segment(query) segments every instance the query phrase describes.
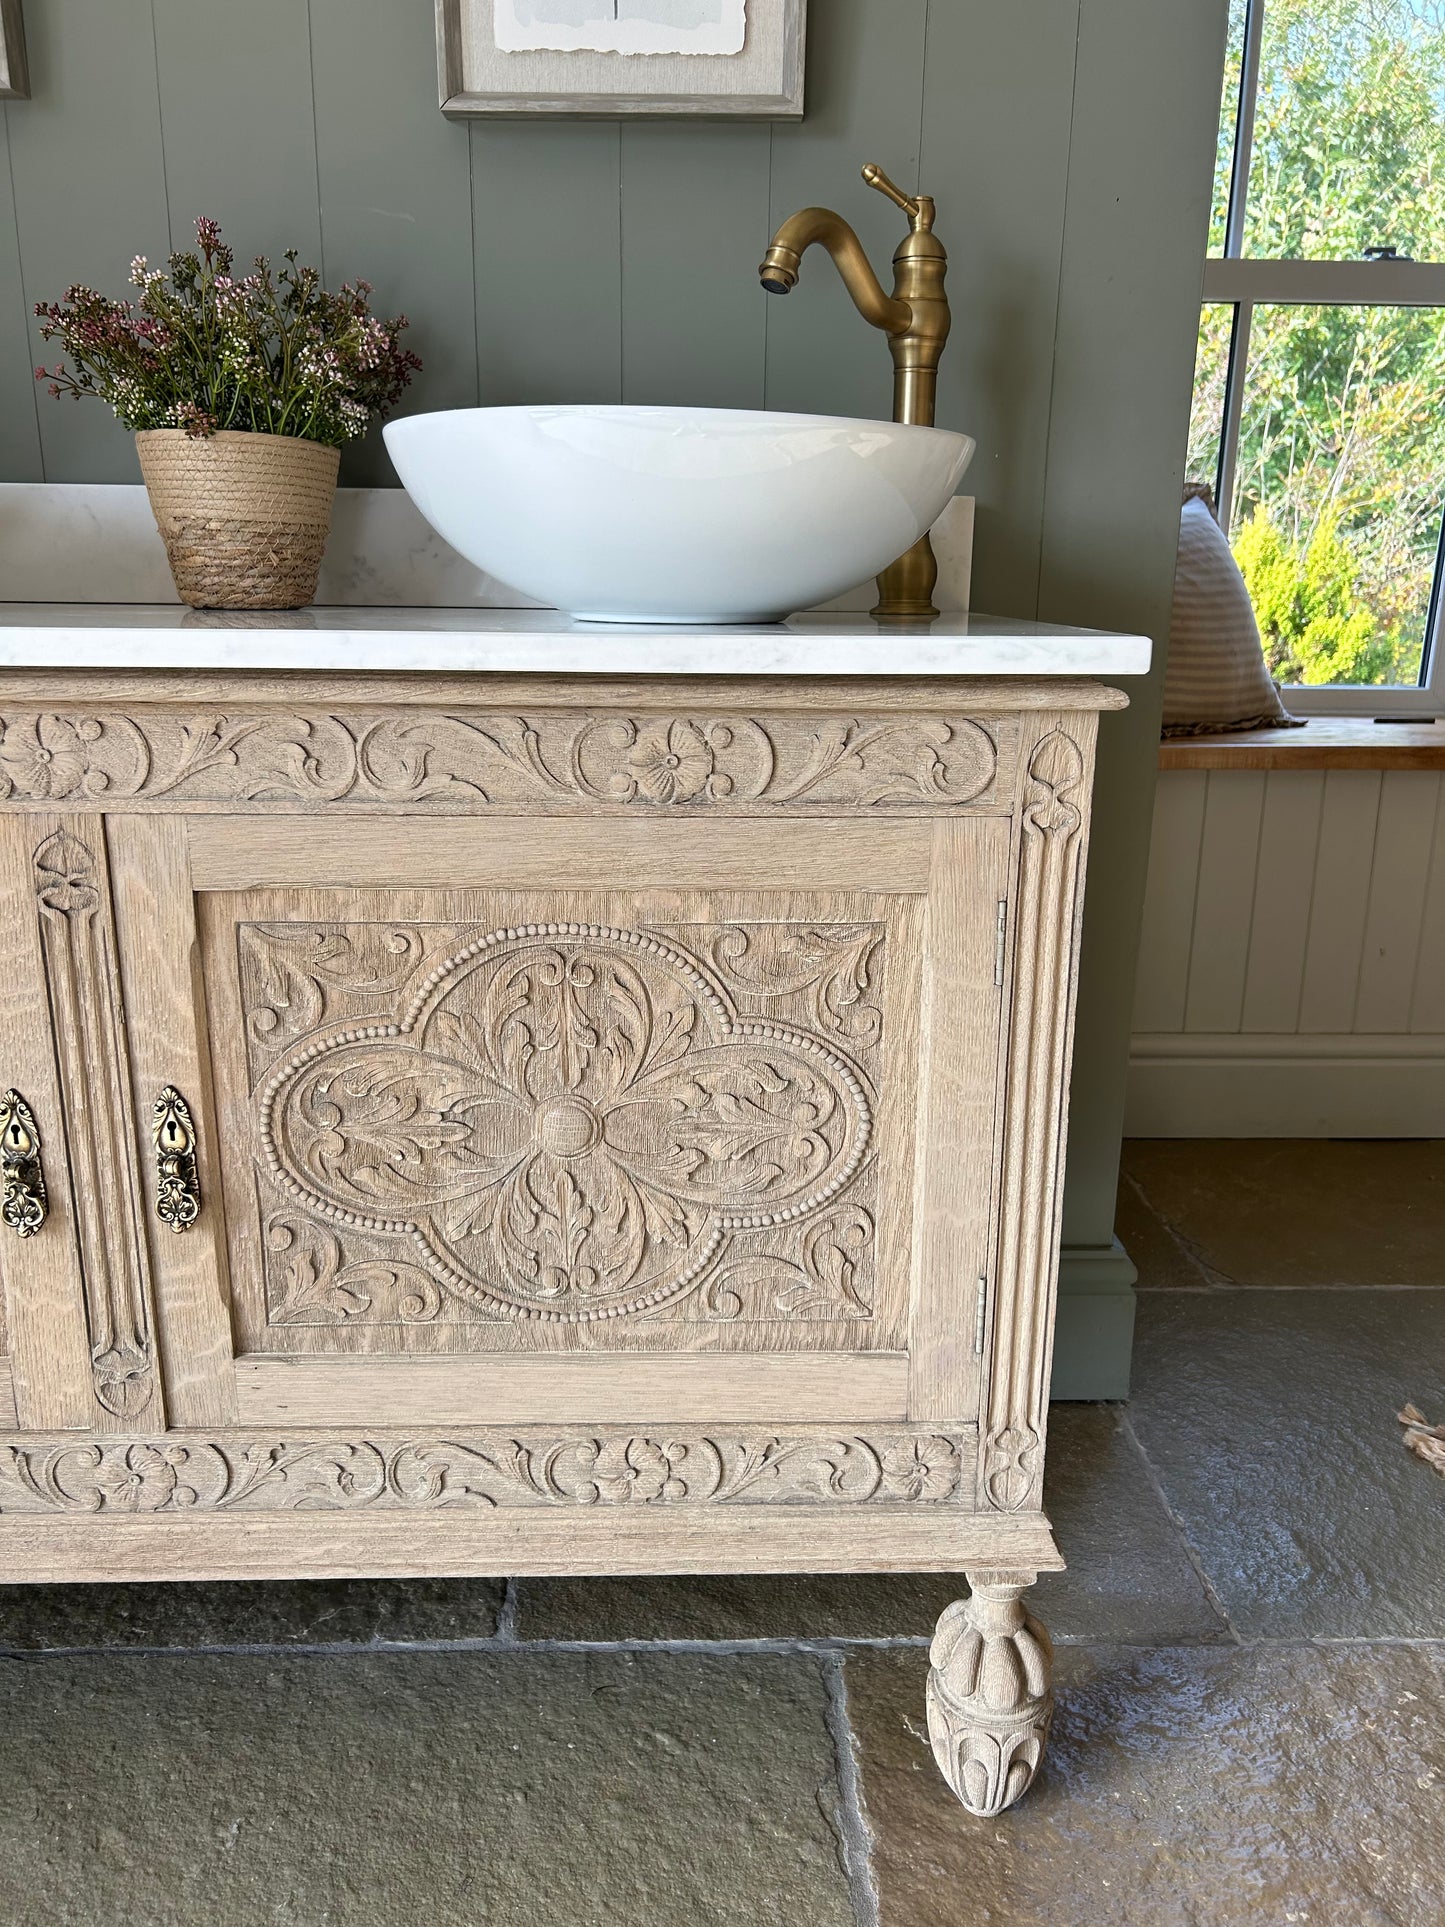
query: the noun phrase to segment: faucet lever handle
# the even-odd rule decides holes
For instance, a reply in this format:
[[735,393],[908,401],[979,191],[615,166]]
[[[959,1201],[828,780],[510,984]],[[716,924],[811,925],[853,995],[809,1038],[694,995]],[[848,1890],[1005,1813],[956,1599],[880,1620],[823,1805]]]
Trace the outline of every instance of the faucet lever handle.
[[862,167],[862,178],[871,186],[891,200],[912,219],[916,219],[920,212],[920,204],[918,200],[907,196],[899,189],[876,163],[870,162]]

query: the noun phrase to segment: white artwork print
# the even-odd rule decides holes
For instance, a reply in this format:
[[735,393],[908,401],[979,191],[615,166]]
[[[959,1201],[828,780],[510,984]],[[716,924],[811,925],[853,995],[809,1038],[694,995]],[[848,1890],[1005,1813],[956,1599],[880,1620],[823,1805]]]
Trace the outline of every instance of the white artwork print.
[[746,0],[494,0],[494,41],[502,52],[581,51],[637,55],[660,54],[732,55],[742,52],[746,37]]

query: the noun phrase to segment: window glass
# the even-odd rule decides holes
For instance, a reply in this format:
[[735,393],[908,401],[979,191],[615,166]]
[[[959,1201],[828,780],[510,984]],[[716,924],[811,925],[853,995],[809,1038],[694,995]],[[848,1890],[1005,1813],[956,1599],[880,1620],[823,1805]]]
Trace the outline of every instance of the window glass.
[[1196,361],[1186,478],[1216,487],[1230,350],[1235,311],[1232,305],[1206,304],[1202,309]]
[[1266,0],[1245,229],[1245,254],[1287,257],[1358,258],[1370,247],[1390,247],[1415,259],[1445,261],[1445,0]]
[[1230,526],[1232,546],[1249,586],[1274,676],[1283,682],[1415,685],[1419,681],[1445,497],[1445,310],[1258,305],[1253,311]]
[[1240,92],[1247,0],[1230,0],[1228,33],[1209,233],[1208,254],[1218,257],[1224,253]]

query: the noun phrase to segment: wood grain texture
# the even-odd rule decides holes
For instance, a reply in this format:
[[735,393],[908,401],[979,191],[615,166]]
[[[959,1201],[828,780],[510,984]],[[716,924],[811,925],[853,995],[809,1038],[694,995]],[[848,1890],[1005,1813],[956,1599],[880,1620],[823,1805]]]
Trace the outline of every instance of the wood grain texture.
[[864,1533],[856,1508],[754,1508],[679,1515],[664,1531],[653,1511],[495,1512],[416,1517],[285,1514],[259,1522],[248,1517],[107,1517],[83,1520],[0,1517],[0,1583],[102,1580],[452,1576],[640,1575],[648,1573],[938,1571],[1008,1563],[1044,1572],[1064,1567],[1042,1516],[977,1515],[951,1509],[903,1508],[870,1512]]
[[1304,729],[1268,729],[1227,735],[1171,739],[1160,743],[1158,762],[1160,770],[1271,770],[1383,769],[1445,770],[1445,727],[1427,722],[1381,725],[1368,718],[1312,718]]
[[451,887],[563,888],[580,876],[600,887],[702,889],[747,887],[765,875],[773,888],[924,891],[929,881],[929,837],[925,826],[823,819],[817,826],[713,824],[705,837],[678,820],[557,823],[545,838],[527,818],[490,819],[484,837],[467,821],[420,822],[406,818],[364,832],[344,820],[262,822],[253,818],[198,816],[191,825],[190,854],[194,887],[206,890],[300,887],[445,889]]
[[138,1133],[129,1072],[129,1052],[103,822],[57,816],[29,820],[31,873],[57,1066],[88,1332],[96,1430],[115,1431],[144,1413],[157,1425],[164,1423],[162,1394],[154,1347],[155,1320],[144,1221]]
[[0,1233],[0,1280],[3,1284],[18,1424],[36,1429],[88,1428],[94,1421],[90,1355],[59,1078],[55,1056],[32,868],[37,826],[32,818],[0,816],[0,916],[7,966],[0,981],[1,1088],[15,1087],[28,1102],[41,1135],[41,1158],[50,1212],[42,1231],[25,1241]]
[[507,1357],[306,1358],[247,1357],[236,1361],[237,1409],[243,1424],[291,1427],[476,1423],[481,1418],[504,1424],[743,1422],[799,1424],[901,1422],[907,1418],[907,1362],[902,1356],[749,1352],[744,1355],[515,1355]]
[[978,1293],[986,1288],[992,1259],[996,1120],[1003,966],[1008,937],[1010,842],[1007,824],[938,825],[934,832],[933,875],[927,910],[922,1006],[924,1038],[918,1094],[917,1232],[914,1241],[914,1288],[910,1338],[909,1417],[938,1419],[971,1415],[978,1410],[982,1322],[978,1314]]
[[980,1471],[980,1502],[1006,1511],[1040,1505],[1058,1263],[1065,1141],[1065,1108],[1072,1048],[1078,938],[1094,744],[1092,719],[1062,716],[1038,719],[1033,743],[1026,747],[1019,805],[1017,879],[1007,977],[1008,1053],[1003,1078],[1003,1134],[996,1270],[985,1340],[988,1386]]
[[188,1099],[195,1124],[202,1207],[197,1223],[178,1236],[160,1223],[154,1210],[154,1165],[143,1175],[148,1201],[145,1220],[157,1305],[159,1351],[172,1423],[182,1426],[223,1425],[235,1419],[235,1402],[229,1370],[231,1342],[219,1144],[216,1129],[184,820],[175,816],[117,816],[107,818],[118,942],[120,949],[135,1118],[147,1128],[158,1092],[175,1084]]

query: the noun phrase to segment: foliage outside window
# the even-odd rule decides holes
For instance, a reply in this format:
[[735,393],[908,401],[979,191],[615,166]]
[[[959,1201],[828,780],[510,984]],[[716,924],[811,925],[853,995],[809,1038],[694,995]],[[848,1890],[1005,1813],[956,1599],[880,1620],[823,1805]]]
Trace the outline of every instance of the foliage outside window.
[[[1218,478],[1226,494],[1220,508],[1258,614],[1272,671],[1280,681],[1299,685],[1419,687],[1428,677],[1445,486],[1445,87],[1445,0],[1233,0],[1191,430],[1190,475]],[[1366,250],[1392,250],[1397,258],[1366,260]]]

